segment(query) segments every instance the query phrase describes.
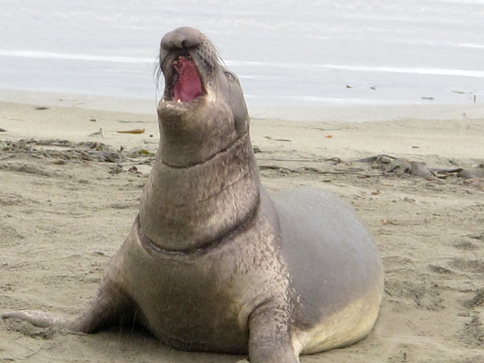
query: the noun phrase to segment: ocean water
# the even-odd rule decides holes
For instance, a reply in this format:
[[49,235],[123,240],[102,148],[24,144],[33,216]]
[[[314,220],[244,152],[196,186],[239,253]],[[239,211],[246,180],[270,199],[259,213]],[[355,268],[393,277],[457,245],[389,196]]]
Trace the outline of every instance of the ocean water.
[[154,72],[159,43],[165,33],[180,26],[196,27],[208,35],[217,46],[228,68],[236,72],[241,80],[249,107],[278,106],[319,106],[426,104],[464,104],[484,101],[484,0],[348,0],[341,2],[322,0],[257,0],[236,1],[218,0],[191,1],[117,0],[80,0],[73,2],[54,0],[1,0],[0,8],[0,88],[149,99],[159,98]]

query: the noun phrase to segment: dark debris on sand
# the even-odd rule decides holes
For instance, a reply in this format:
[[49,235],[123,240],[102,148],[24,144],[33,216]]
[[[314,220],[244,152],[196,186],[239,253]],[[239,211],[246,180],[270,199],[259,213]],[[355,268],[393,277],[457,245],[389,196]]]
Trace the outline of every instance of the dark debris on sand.
[[[150,163],[154,158],[154,154],[146,150],[142,149],[127,151],[122,148],[116,150],[110,146],[103,143],[95,142],[83,142],[77,143],[66,140],[58,139],[41,140],[29,139],[24,139],[17,141],[0,141],[0,161],[17,157],[21,155],[25,155],[38,158],[53,158],[62,161],[76,160],[118,163],[126,162],[136,158],[139,164],[141,159],[145,159],[143,163]],[[62,165],[62,162],[57,163]]]
[[456,176],[463,179],[484,179],[484,162],[471,169],[464,169],[460,167],[448,168],[435,168],[429,167],[423,162],[407,160],[408,159],[394,157],[389,155],[381,154],[371,157],[352,161],[352,162],[363,163],[369,163],[372,169],[379,169],[385,175],[412,176],[416,176],[428,179],[436,178],[439,179],[445,179],[451,176]]
[[[484,162],[472,168],[465,169],[460,167],[444,168],[436,168],[428,167],[424,162],[414,161],[383,154],[356,160],[344,161],[339,158],[299,159],[273,159],[264,157],[263,152],[257,148],[258,161],[260,169],[287,175],[294,174],[319,174],[323,175],[334,174],[352,174],[359,178],[386,177],[418,177],[433,181],[439,181],[450,178],[463,181],[461,183],[484,190]],[[126,171],[133,173],[137,173],[136,165],[151,165],[155,158],[155,154],[145,149],[126,150],[122,147],[117,150],[111,146],[103,143],[91,141],[76,143],[71,141],[60,139],[37,140],[33,139],[23,139],[18,141],[0,141],[0,162],[2,161],[28,157],[53,159],[54,164],[63,165],[69,162],[103,162],[115,164],[110,168],[110,174],[116,174]],[[367,164],[367,167],[359,167],[358,164]],[[292,167],[294,161],[298,163],[297,167]],[[302,161],[308,163],[305,165],[301,166]]]

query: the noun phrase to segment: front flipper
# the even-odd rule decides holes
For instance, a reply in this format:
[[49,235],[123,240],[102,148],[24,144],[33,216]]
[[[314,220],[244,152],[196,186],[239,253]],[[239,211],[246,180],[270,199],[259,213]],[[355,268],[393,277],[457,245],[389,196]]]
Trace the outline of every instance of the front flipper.
[[28,322],[37,327],[44,328],[52,327],[63,328],[74,331],[79,331],[74,329],[73,329],[71,320],[63,316],[57,314],[40,311],[30,310],[22,310],[24,311],[19,311],[3,313],[2,316],[3,319],[14,319],[23,320]]
[[135,316],[135,305],[132,301],[114,282],[107,280],[102,283],[97,292],[94,298],[81,315],[74,319],[65,317],[59,314],[28,310],[24,311],[8,312],[1,315],[3,319],[18,319],[26,321],[38,327],[44,328],[51,327],[66,329],[71,331],[88,333],[92,333],[106,327],[114,325],[121,325],[129,322],[134,324]]
[[286,312],[266,306],[267,307],[258,307],[251,315],[249,322],[249,359],[250,363],[298,363],[299,361],[297,354],[294,351],[289,331],[289,325]]

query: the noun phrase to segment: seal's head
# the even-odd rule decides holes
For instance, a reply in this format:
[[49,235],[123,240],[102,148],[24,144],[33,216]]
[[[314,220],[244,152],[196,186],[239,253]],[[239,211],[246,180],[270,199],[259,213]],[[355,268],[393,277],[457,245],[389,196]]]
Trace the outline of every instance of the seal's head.
[[223,66],[212,42],[198,30],[183,26],[165,35],[161,41],[160,56],[160,70],[165,80],[165,90],[158,107],[158,113],[160,125],[160,149],[161,159],[164,164],[175,167],[186,167],[195,165],[206,161],[227,148],[248,132],[248,114],[241,87],[236,75]]

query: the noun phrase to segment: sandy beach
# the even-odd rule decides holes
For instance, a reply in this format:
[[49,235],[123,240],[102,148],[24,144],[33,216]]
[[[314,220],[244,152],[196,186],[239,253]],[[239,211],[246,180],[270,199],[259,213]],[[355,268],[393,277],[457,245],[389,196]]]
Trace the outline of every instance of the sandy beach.
[[[366,362],[409,362],[484,363],[484,113],[481,105],[384,108],[380,106],[363,109],[327,109],[317,121],[287,121],[255,115],[250,127],[263,182],[270,192],[305,185],[330,190],[352,203],[371,230],[382,254],[385,268],[385,294],[378,322],[368,338],[352,346],[302,358],[300,362]],[[151,111],[136,113],[108,111],[109,108],[64,97],[62,101],[0,102],[0,310],[37,309],[75,315],[83,308],[93,295],[109,260],[121,245],[137,212],[139,196],[148,176],[158,141],[158,128],[154,100]],[[35,328],[28,324],[11,321],[0,321],[0,362],[238,362],[246,357],[182,352],[168,348],[145,332],[114,329],[91,335]],[[119,131],[145,130],[141,133],[119,133]],[[415,172],[414,164],[429,173]],[[367,122],[343,122],[362,119]]]

